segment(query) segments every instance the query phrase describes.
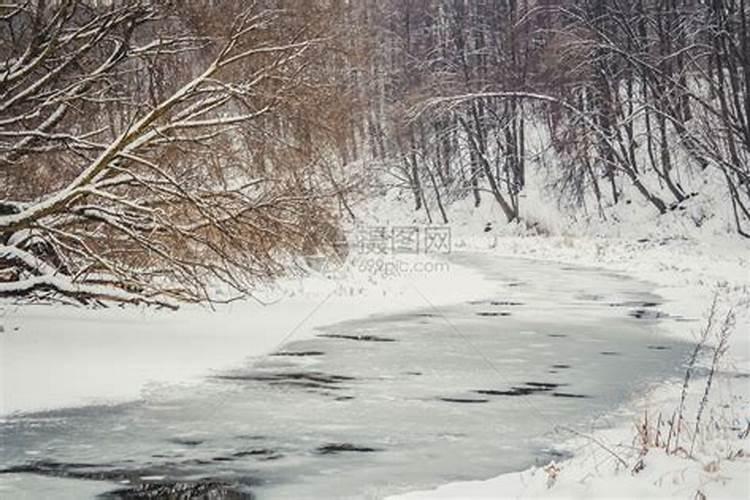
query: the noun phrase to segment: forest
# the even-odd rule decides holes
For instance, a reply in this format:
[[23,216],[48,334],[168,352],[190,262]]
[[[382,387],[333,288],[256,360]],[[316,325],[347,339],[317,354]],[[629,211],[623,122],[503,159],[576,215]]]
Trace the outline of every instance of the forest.
[[745,0],[316,0],[198,1],[14,0],[0,7],[0,297],[84,303],[106,301],[174,306],[182,302],[230,301],[298,265],[301,255],[345,255],[344,227],[357,217],[357,202],[376,193],[399,191],[433,223],[450,223],[456,201],[498,205],[507,222],[533,229],[539,225],[525,213],[525,194],[531,183],[540,183],[559,206],[617,224],[610,210],[625,203],[645,203],[657,216],[681,209],[694,198],[714,195],[731,217],[733,233],[750,238],[750,9]]

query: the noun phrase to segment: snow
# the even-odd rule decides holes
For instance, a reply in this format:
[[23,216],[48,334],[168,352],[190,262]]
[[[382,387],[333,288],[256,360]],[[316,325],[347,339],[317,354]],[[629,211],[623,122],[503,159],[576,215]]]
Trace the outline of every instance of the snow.
[[[646,413],[651,419],[672,414],[679,404],[681,385],[665,383],[627,404],[601,422],[592,423],[589,438],[563,434],[558,448],[572,452],[574,457],[554,465],[555,481],[541,466],[480,481],[457,482],[431,490],[393,496],[390,500],[510,498],[544,497],[549,498],[695,498],[699,491],[708,498],[750,498],[750,448],[747,438],[737,437],[750,423],[750,241],[735,234],[725,188],[719,180],[701,177],[681,179],[686,186],[698,182],[701,194],[682,203],[683,208],[659,216],[626,185],[622,201],[617,206],[605,206],[603,218],[592,207],[574,208],[557,205],[554,193],[543,188],[547,183],[543,169],[529,169],[527,187],[520,202],[522,223],[507,224],[498,205],[487,197],[475,208],[470,197],[454,202],[448,209],[455,249],[488,252],[494,255],[529,258],[599,268],[653,283],[657,294],[666,299],[659,309],[672,316],[704,317],[716,292],[723,307],[735,307],[737,323],[721,368],[725,375],[714,380],[707,411],[712,422],[720,421],[716,431],[701,438],[693,458],[651,447],[643,458],[645,468],[636,474],[617,466],[619,461],[592,440],[607,444],[632,467],[640,458],[640,450],[633,447],[637,425]],[[366,206],[364,217],[382,224],[426,224],[425,213],[405,208],[412,202],[408,193],[391,192]],[[687,397],[686,419],[693,421],[706,381],[705,373],[711,353],[709,348],[698,360],[698,375],[691,380]],[[695,341],[702,322],[664,322],[660,325],[674,338]]]
[[[653,420],[659,413],[670,415],[679,404],[681,384],[665,384],[617,411],[607,428],[593,430],[589,439],[573,436],[560,447],[576,453],[572,459],[556,464],[498,476],[489,480],[452,483],[433,490],[394,496],[390,500],[512,498],[695,498],[698,491],[710,498],[750,498],[750,449],[747,439],[738,436],[750,423],[750,384],[747,377],[750,370],[750,316],[747,308],[750,291],[750,255],[747,242],[725,235],[698,239],[678,238],[600,238],[563,236],[553,237],[469,237],[460,241],[461,245],[502,255],[525,257],[598,267],[652,282],[658,286],[655,292],[667,300],[661,310],[672,315],[699,316],[706,311],[717,289],[724,303],[733,304],[738,314],[737,324],[723,366],[725,371],[741,376],[715,379],[709,404],[713,419],[718,414],[724,423],[731,422],[731,428],[700,439],[694,459],[680,454],[666,454],[662,448],[650,447],[643,458],[644,469],[635,474],[619,465],[617,460],[597,443],[605,443],[632,466],[639,460],[640,450],[634,448],[635,426],[646,413]],[[700,323],[663,322],[668,334],[680,339],[695,340]],[[694,415],[705,384],[705,376],[691,381],[686,414],[688,419]],[[705,367],[707,355],[698,360]]]
[[[748,498],[747,465],[737,461],[723,462],[718,470],[704,465],[700,462],[681,459],[667,455],[661,450],[655,450],[646,455],[644,469],[636,475],[628,471],[621,471],[608,474],[599,473],[593,468],[595,459],[607,459],[601,453],[585,462],[581,460],[559,465],[562,469],[556,481],[551,482],[550,475],[544,468],[536,468],[517,473],[508,474],[486,481],[455,483],[427,492],[409,494],[396,497],[404,500],[435,499],[544,498],[569,499],[602,498],[694,498],[695,492],[700,491],[709,498],[720,498],[735,499]],[[600,465],[600,472],[607,467],[606,463]]]
[[[641,457],[635,426],[647,413],[650,419],[671,414],[679,403],[680,385],[666,383],[622,407],[592,429],[588,437],[561,434],[560,449],[574,452],[573,459],[478,481],[452,483],[433,490],[399,495],[392,499],[441,498],[445,499],[550,497],[559,498],[637,497],[694,498],[698,491],[710,498],[750,498],[750,449],[747,438],[737,437],[749,423],[750,321],[747,309],[750,293],[750,255],[748,242],[729,233],[728,216],[715,209],[723,194],[706,192],[686,204],[686,210],[656,217],[652,210],[637,203],[620,205],[608,211],[609,222],[592,217],[563,218],[543,195],[530,191],[522,202],[524,220],[539,223],[533,230],[523,224],[505,225],[496,205],[487,200],[477,209],[457,203],[451,209],[453,248],[596,267],[654,283],[665,302],[660,309],[673,316],[701,317],[718,289],[723,304],[736,306],[737,324],[723,367],[724,376],[715,379],[708,410],[712,421],[730,422],[698,440],[695,457],[665,453],[661,447],[649,447],[643,458],[643,469],[634,474],[631,469]],[[5,308],[0,319],[0,414],[99,403],[111,403],[137,399],[160,384],[194,384],[213,370],[232,368],[276,349],[285,341],[307,337],[316,326],[370,314],[484,298],[493,286],[476,272],[451,262],[450,272],[392,275],[372,274],[373,266],[352,267],[340,277],[323,276],[287,281],[263,295],[262,300],[283,299],[266,306],[250,302],[221,306],[215,311],[190,306],[175,312],[138,308],[95,310],[42,306]],[[424,214],[403,210],[404,202],[388,196],[380,200],[385,209],[373,204],[364,218],[388,225],[425,223]],[[680,339],[694,340],[701,323],[663,322],[668,334]],[[693,418],[705,381],[705,369],[691,382],[685,418]],[[409,262],[438,262],[421,254]],[[629,464],[625,469],[602,444]],[[709,352],[699,360],[699,368],[705,368]]]
[[[401,256],[394,262],[407,265],[387,267],[414,272],[372,273],[355,265],[338,273],[283,281],[275,290],[265,290],[260,298],[271,303],[245,302],[219,306],[214,310],[188,305],[175,312],[133,307],[101,309],[90,309],[55,306],[7,306],[0,310],[0,409],[0,415],[91,404],[108,404],[138,399],[150,388],[163,384],[194,384],[213,370],[228,369],[275,350],[284,342],[309,337],[314,327],[337,321],[362,317],[369,314],[460,302],[485,297],[492,285],[472,269],[455,264],[447,268],[436,259],[423,256]],[[416,272],[426,268],[431,272]]]
[[[38,269],[40,273],[51,275],[55,274],[55,269],[40,259],[30,253],[23,250],[15,246],[0,245],[0,258],[11,260],[17,260],[21,261],[30,268],[34,269]],[[0,286],[0,291],[13,289],[11,284],[3,283]],[[16,233],[10,236],[12,240],[19,233]]]

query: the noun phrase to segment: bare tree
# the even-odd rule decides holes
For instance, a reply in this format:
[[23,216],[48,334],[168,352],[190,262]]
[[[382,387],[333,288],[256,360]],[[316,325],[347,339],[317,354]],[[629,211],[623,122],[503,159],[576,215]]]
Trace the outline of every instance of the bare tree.
[[[717,177],[725,182],[727,199],[738,234],[747,235],[750,216],[748,93],[750,5],[746,1],[734,2],[685,0],[617,2],[597,0],[547,0],[466,2],[461,0],[424,0],[412,2],[365,2],[366,22],[378,40],[369,75],[380,83],[377,106],[377,142],[379,158],[390,158],[402,185],[414,195],[416,209],[448,211],[456,191],[472,196],[476,206],[489,191],[510,221],[518,218],[527,167],[527,127],[548,131],[551,149],[546,149],[545,162],[561,202],[579,206],[591,195],[603,217],[608,207],[631,201],[630,194],[641,197],[661,215],[685,207],[685,202],[700,193],[704,185],[717,186]],[[434,203],[425,194],[432,188]]]
[[319,24],[285,9],[223,2],[221,22],[196,6],[180,6],[180,16],[167,5],[142,1],[113,2],[104,6],[92,2],[64,1],[49,3],[42,1],[0,7],[0,170],[0,296],[59,298],[85,302],[98,300],[169,305],[182,301],[224,300],[249,293],[258,281],[277,275],[295,254],[329,244],[335,219],[330,203],[335,189],[320,164],[321,152],[305,148],[298,132],[303,117],[293,108],[298,96],[309,97],[316,90],[308,84],[321,43]]

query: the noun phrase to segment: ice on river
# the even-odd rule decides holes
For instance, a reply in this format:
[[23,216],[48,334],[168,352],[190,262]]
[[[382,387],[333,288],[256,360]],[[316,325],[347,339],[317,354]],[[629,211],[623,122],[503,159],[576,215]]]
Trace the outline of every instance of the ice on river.
[[649,384],[678,375],[688,346],[660,336],[657,322],[677,320],[659,314],[659,297],[651,294],[648,284],[599,271],[529,261],[455,255],[456,262],[470,261],[498,283],[497,292],[486,300],[343,322],[319,329],[315,338],[294,342],[235,371],[218,373],[197,387],[165,387],[138,403],[19,415],[0,424],[3,460],[20,480],[6,482],[6,488],[19,492],[36,477],[79,479],[83,493],[94,478],[120,484],[112,489],[176,481],[192,484],[197,481],[238,492],[252,492],[260,498],[315,498],[374,497],[458,480],[481,479],[555,458],[556,429],[568,427],[584,430]]

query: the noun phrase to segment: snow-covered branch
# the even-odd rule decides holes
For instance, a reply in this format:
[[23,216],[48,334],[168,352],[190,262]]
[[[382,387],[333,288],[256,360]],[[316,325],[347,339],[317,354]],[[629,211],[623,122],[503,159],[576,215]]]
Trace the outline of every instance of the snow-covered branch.
[[[82,302],[105,301],[167,305],[185,301],[201,302],[249,293],[255,285],[283,269],[279,261],[302,251],[318,224],[328,223],[325,214],[333,192],[316,172],[300,170],[293,156],[301,153],[294,145],[297,111],[287,104],[312,68],[305,59],[320,37],[306,33],[307,23],[283,10],[271,10],[254,3],[234,12],[236,22],[196,27],[184,22],[188,15],[206,15],[198,4],[175,17],[154,2],[104,5],[85,2],[62,2],[38,12],[34,9],[14,14],[20,22],[37,23],[36,31],[12,40],[7,60],[0,62],[0,181],[0,218],[0,296],[23,297],[65,296]],[[277,128],[278,140],[256,152],[252,144],[269,141],[265,128]]]

